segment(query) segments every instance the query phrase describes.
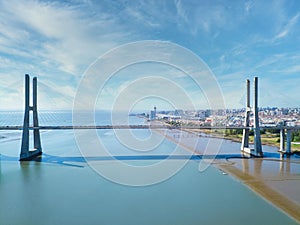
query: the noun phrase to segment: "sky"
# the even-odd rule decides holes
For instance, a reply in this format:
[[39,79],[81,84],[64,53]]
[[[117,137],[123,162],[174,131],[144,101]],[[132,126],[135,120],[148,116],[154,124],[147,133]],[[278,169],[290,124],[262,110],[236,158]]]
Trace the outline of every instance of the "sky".
[[[149,40],[173,43],[186,49],[201,59],[205,68],[214,76],[221,91],[226,108],[243,108],[245,99],[245,81],[248,77],[252,83],[254,75],[259,77],[259,105],[277,107],[300,107],[299,89],[300,77],[300,0],[269,0],[265,1],[255,0],[238,1],[204,0],[156,0],[140,1],[86,0],[64,1],[18,0],[0,0],[0,110],[22,110],[24,106],[24,74],[38,77],[39,109],[72,109],[75,97],[82,81],[92,65],[104,55],[116,48],[131,43]],[[197,109],[208,108],[213,100],[206,97],[205,85],[198,87],[188,74],[184,73],[174,66],[152,62],[143,62],[120,69],[101,87],[91,83],[90,88],[98,90],[95,108],[111,110],[121,97],[124,107],[128,104],[139,109],[149,109],[155,105],[159,108],[188,108],[185,97],[189,99]],[[135,52],[134,48],[125,52],[124,59]],[[133,99],[132,91],[141,93],[137,99]],[[95,76],[102,76],[100,67]],[[186,59],[181,62],[189,64]],[[144,54],[152,55],[150,51]],[[176,106],[174,96],[178,101]],[[111,64],[115,63],[113,58]]]

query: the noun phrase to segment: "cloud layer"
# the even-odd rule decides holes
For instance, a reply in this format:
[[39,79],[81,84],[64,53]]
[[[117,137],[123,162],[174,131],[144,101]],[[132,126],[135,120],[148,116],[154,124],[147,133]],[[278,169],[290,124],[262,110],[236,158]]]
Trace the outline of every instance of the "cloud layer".
[[[297,98],[300,68],[300,48],[298,44],[300,40],[300,3],[296,1],[248,1],[228,2],[191,0],[187,1],[81,1],[58,1],[16,0],[6,1],[2,0],[0,4],[0,94],[3,100],[0,105],[0,110],[11,109],[22,109],[23,103],[23,74],[28,73],[38,76],[39,80],[43,83],[40,87],[40,107],[44,109],[71,109],[78,85],[88,66],[104,53],[121,44],[143,40],[160,40],[173,42],[181,45],[189,49],[205,61],[214,73],[222,89],[228,107],[242,107],[240,100],[244,94],[244,80],[255,75],[261,78],[260,105],[300,107],[300,100]],[[188,93],[196,98],[201,91],[189,83],[188,78],[178,74],[174,71],[161,71],[162,76],[176,77],[185,86]],[[121,80],[115,80],[106,87],[106,96],[112,91],[121,90],[124,85]],[[107,97],[102,100],[103,109],[109,107],[111,98]],[[138,67],[133,72],[137,77],[142,68]]]

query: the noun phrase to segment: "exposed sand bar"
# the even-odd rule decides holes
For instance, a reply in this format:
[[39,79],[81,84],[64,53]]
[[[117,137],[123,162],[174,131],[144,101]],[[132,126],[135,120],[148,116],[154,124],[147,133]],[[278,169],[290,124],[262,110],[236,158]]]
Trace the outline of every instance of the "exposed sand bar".
[[[291,193],[287,193],[287,191],[276,191],[264,180],[273,179],[277,169],[274,168],[274,173],[263,173],[263,170],[259,176],[255,175],[255,176],[249,173],[243,171],[240,164],[226,161],[228,160],[215,160],[213,165],[217,166],[220,169],[234,177],[238,179],[252,190],[262,197],[293,218],[300,224],[300,202],[296,202],[287,197]],[[191,137],[184,141],[184,138],[179,138],[172,134],[172,132],[166,132],[162,130],[155,130],[155,132],[165,136],[169,140],[179,145],[184,149],[192,152],[195,154],[199,154],[199,150],[195,148],[198,136]],[[284,184],[285,180],[291,179],[291,173],[281,173],[280,176],[279,183]],[[297,183],[300,191],[300,180],[299,173],[292,175]],[[250,170],[256,170],[253,165],[250,165]],[[184,135],[186,131],[177,131]],[[235,153],[239,153],[239,149],[234,149]],[[262,159],[252,159],[255,160],[260,160],[265,161]],[[279,165],[279,160],[278,162],[274,162]],[[173,132],[176,133],[175,129]]]
[[300,205],[292,201],[283,194],[276,191],[266,184],[260,179],[255,178],[255,177],[243,172],[243,171],[237,168],[233,165],[227,164],[219,164],[218,167],[229,174],[240,180],[250,188],[258,194],[282,210],[297,221],[299,224],[300,222]]

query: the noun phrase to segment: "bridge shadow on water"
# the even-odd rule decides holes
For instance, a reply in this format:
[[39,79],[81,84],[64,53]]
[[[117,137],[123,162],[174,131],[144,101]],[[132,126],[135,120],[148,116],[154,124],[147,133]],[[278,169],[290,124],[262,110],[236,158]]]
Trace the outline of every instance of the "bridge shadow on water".
[[[49,163],[68,166],[84,167],[81,165],[71,164],[73,163],[85,163],[88,161],[109,161],[118,160],[122,161],[139,160],[167,160],[165,159],[172,160],[190,160],[213,159],[217,159],[240,158],[245,158],[240,154],[232,154],[210,155],[141,155],[121,156],[123,155],[115,156],[97,156],[93,157],[73,156],[56,156],[43,153],[43,155],[36,158],[30,161],[45,163]],[[19,157],[1,155],[1,161],[10,161],[12,162],[19,161]]]
[[[115,156],[96,156],[92,157],[74,156],[57,156],[44,153],[31,161],[35,162],[55,164],[59,165],[77,167],[84,167],[84,165],[79,165],[75,163],[85,163],[88,161],[111,161],[118,160],[122,161],[141,160],[185,160],[198,161],[204,159],[225,159],[225,160],[229,159],[238,158],[248,159],[250,158],[240,153],[236,154],[228,154],[206,155],[197,154],[191,155],[129,155],[125,156],[121,155]],[[19,157],[11,156],[7,156],[2,154],[0,157],[0,161],[14,162],[19,161]],[[265,158],[280,159],[280,154],[276,152],[265,152],[264,155]],[[296,155],[292,157],[300,158]]]

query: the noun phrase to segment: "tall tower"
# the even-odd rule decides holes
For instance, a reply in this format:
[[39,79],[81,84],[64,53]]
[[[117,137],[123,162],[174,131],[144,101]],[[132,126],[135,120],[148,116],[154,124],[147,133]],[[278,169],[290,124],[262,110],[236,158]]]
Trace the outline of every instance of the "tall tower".
[[241,150],[243,151],[245,148],[249,148],[249,135],[250,117],[251,108],[250,103],[250,81],[248,78],[246,81],[246,106],[245,117],[244,126],[247,128],[243,129],[243,134]]
[[[20,157],[20,161],[30,160],[31,159],[37,156],[42,154],[42,150],[40,138],[40,133],[38,128],[39,126],[38,120],[37,105],[37,79],[35,76],[33,79],[33,104],[34,105],[30,106],[30,83],[29,76],[27,73],[25,76],[25,107],[24,118],[23,127],[22,140]],[[29,150],[29,117],[30,111],[33,111],[33,132],[34,144],[34,148],[33,150]]]
[[261,142],[260,129],[259,124],[258,107],[258,79],[256,76],[254,79],[254,148],[255,154],[256,156],[260,156],[262,157],[263,155]]
[[258,79],[256,76],[254,79],[254,104],[253,108],[254,116],[254,128],[253,126],[254,132],[254,149],[249,148],[249,135],[250,115],[251,110],[250,105],[250,82],[248,79],[246,82],[247,97],[246,98],[246,111],[244,124],[245,128],[243,130],[243,134],[241,150],[244,152],[254,156],[261,157],[263,156],[261,141],[260,132],[259,120],[258,111]]

